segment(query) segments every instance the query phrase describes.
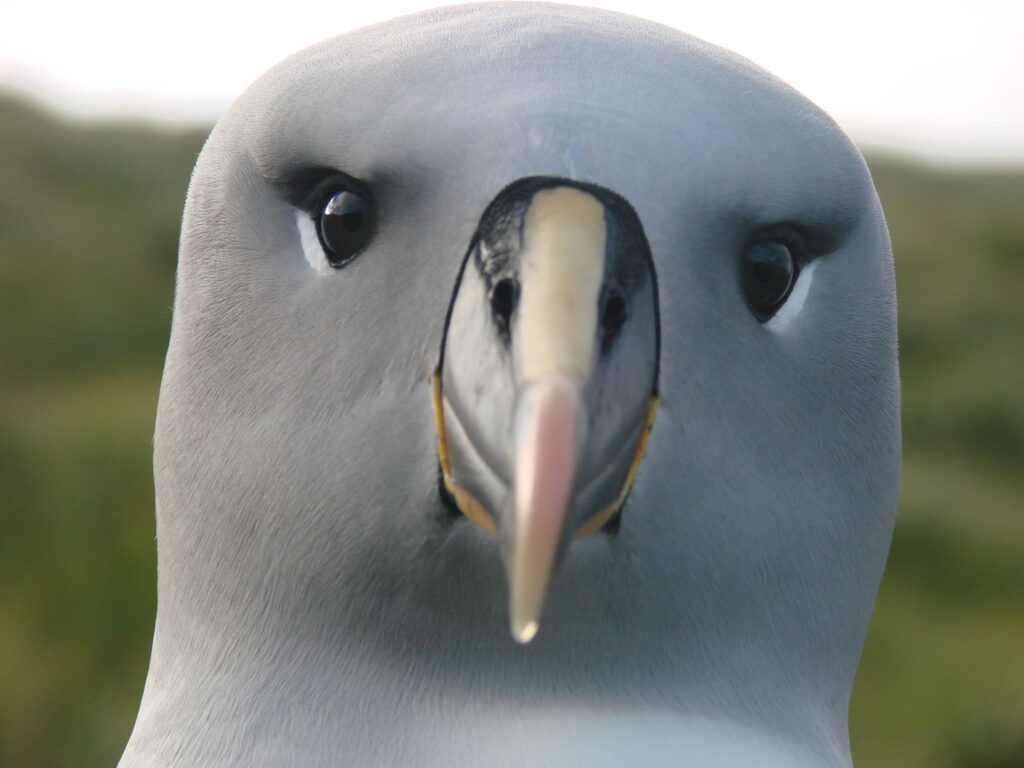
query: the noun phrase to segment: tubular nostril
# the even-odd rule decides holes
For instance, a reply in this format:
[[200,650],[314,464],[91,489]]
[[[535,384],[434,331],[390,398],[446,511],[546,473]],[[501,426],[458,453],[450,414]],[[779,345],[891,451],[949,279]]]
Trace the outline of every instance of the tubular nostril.
[[606,352],[615,336],[626,320],[626,303],[623,297],[618,292],[610,292],[606,298],[601,316],[602,342],[602,352]]
[[494,285],[490,294],[490,302],[494,318],[501,336],[507,339],[510,333],[511,317],[514,311],[518,296],[517,284],[513,278],[503,278]]

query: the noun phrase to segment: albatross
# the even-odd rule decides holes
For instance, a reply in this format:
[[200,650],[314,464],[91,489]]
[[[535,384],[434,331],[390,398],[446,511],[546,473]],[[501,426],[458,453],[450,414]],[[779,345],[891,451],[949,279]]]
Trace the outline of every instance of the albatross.
[[883,214],[863,157],[828,116],[787,85],[740,56],[654,23],[594,9],[530,3],[488,3],[428,11],[349,33],[300,52],[267,72],[227,110],[199,155],[185,206],[172,328],[155,429],[159,601],[150,669],[122,766],[628,766],[815,768],[851,765],[847,721],[850,690],[889,545],[898,485],[900,446],[893,265]]

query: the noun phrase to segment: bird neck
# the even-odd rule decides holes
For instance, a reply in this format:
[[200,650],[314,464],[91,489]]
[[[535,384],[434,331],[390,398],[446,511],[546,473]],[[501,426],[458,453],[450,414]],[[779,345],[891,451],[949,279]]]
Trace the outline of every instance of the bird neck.
[[[825,707],[798,702],[784,692],[774,700],[764,691],[746,691],[748,709],[727,700],[737,692],[710,690],[707,680],[672,700],[665,697],[666,680],[677,684],[679,673],[666,667],[663,680],[623,680],[608,663],[595,667],[586,676],[555,648],[555,642],[522,649],[503,636],[491,639],[508,653],[487,655],[480,640],[382,623],[372,607],[365,612],[366,627],[314,626],[303,620],[278,620],[274,612],[234,617],[229,627],[170,599],[161,602],[150,673],[135,730],[121,766],[282,764],[335,765],[340,754],[349,765],[417,765],[510,764],[618,766],[628,764],[688,766],[703,768],[826,768],[850,766],[845,723]],[[362,635],[383,638],[376,644],[364,643]]]

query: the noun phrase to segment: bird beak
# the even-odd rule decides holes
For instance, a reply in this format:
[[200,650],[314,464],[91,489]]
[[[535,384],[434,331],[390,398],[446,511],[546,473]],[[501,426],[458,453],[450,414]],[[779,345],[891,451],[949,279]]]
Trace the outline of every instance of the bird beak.
[[503,535],[509,590],[509,613],[511,634],[519,643],[529,643],[539,630],[539,621],[554,566],[570,540],[595,533],[608,523],[625,501],[646,448],[661,398],[655,393],[650,397],[641,429],[623,483],[613,501],[583,519],[575,530],[567,524],[575,469],[585,437],[586,420],[578,386],[556,381],[530,387],[522,393],[516,412],[515,479],[513,494],[503,508],[501,531],[497,519],[478,498],[457,481],[452,468],[440,374],[435,372],[431,381],[442,486],[464,516],[492,535]]
[[[435,419],[443,486],[460,513],[500,538],[508,581],[510,630],[517,641],[525,644],[535,637],[553,571],[573,536],[597,532],[622,505],[643,451],[654,413],[657,348],[653,337],[637,332],[650,367],[650,380],[624,374],[626,394],[616,428],[591,423],[588,405],[598,364],[600,341],[608,335],[598,314],[607,290],[608,216],[604,203],[588,191],[569,185],[544,188],[518,200],[522,210],[514,266],[503,265],[501,274],[513,274],[517,287],[515,307],[493,325],[480,315],[498,311],[479,298],[487,295],[486,284],[466,277],[466,265],[452,301],[441,366],[433,381]],[[485,247],[477,245],[474,265],[483,282],[497,269],[485,261]],[[500,326],[508,329],[499,346],[480,330]],[[656,301],[652,298],[644,305],[649,329],[656,328]],[[653,296],[653,274],[647,282],[638,277],[639,296]],[[508,227],[503,224],[495,237],[507,237]]]
[[511,519],[507,524],[507,564],[510,596],[511,633],[520,642],[528,642],[534,636],[556,558],[564,546],[566,522],[586,420],[580,391],[592,373],[596,342],[598,298],[604,271],[606,236],[604,208],[592,195],[571,187],[558,187],[536,193],[525,215],[523,226],[523,254],[520,269],[520,300],[512,337],[516,380],[521,382],[514,417],[514,468]]
[[515,470],[506,560],[509,585],[510,624],[513,637],[521,643],[529,642],[536,633],[549,581],[558,555],[566,544],[566,520],[586,421],[579,388],[571,383],[556,379],[528,386],[521,392],[515,415]]

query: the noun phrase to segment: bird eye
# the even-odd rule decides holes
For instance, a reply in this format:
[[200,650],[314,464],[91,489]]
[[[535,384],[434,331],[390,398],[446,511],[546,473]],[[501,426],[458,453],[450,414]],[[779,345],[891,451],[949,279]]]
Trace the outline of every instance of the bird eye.
[[740,279],[743,294],[750,309],[757,319],[764,322],[771,318],[786,300],[794,284],[798,271],[797,264],[789,247],[781,242],[771,241],[759,241],[748,247],[741,260]]
[[335,193],[328,198],[321,211],[315,217],[318,237],[332,267],[339,268],[345,265],[367,246],[372,236],[374,227],[374,211],[368,195],[346,189]]

